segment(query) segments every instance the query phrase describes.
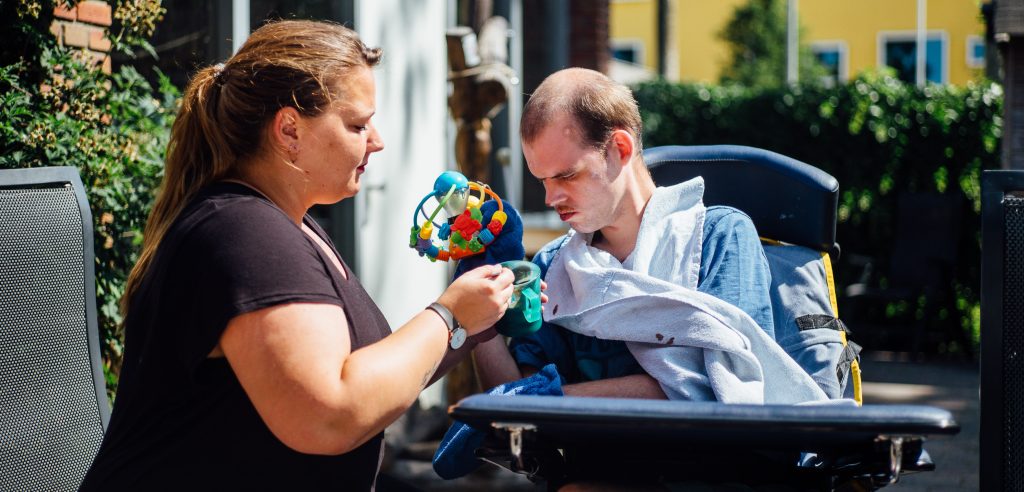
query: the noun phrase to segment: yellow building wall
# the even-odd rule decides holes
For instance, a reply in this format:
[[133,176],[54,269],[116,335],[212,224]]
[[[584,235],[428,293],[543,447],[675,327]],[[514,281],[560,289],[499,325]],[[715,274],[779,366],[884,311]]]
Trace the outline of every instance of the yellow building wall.
[[722,70],[729,60],[728,46],[719,39],[719,35],[737,7],[743,4],[748,0],[670,0],[673,4],[675,22],[673,26],[679,63],[679,79],[683,81],[715,82],[719,80]]
[[[860,0],[856,2],[821,0],[799,0],[800,19],[804,29],[802,43],[808,44],[817,41],[843,40],[847,43],[849,62],[849,73],[851,78],[860,72],[879,65],[880,32],[903,32],[911,35],[916,29],[917,15],[917,0]],[[977,0],[931,0],[926,3],[926,26],[930,34],[940,30],[945,34],[947,46],[947,57],[948,82],[961,85],[981,75],[981,70],[969,68],[966,59],[967,37],[971,35],[984,35],[984,26],[980,16],[980,8]]]
[[609,35],[612,40],[638,40],[643,44],[642,59],[637,62],[647,67],[656,70],[658,49],[657,44],[657,2],[653,0],[612,0],[610,8],[611,12],[609,23]]
[[[879,33],[885,31],[913,32],[916,28],[916,0],[800,0],[798,4],[802,33],[801,45],[818,41],[844,41],[847,47],[848,73],[851,78],[862,71],[879,65]],[[680,80],[688,81],[717,82],[729,58],[727,47],[718,36],[737,8],[748,0],[669,0],[675,13],[669,27],[673,30]],[[942,31],[946,34],[948,82],[959,85],[981,76],[981,70],[968,67],[966,59],[967,39],[969,35],[984,35],[978,0],[929,0],[927,4],[927,27],[929,32]],[[610,36],[614,39],[627,38],[644,40],[644,65],[655,69],[657,52],[657,2],[653,0],[611,0]]]

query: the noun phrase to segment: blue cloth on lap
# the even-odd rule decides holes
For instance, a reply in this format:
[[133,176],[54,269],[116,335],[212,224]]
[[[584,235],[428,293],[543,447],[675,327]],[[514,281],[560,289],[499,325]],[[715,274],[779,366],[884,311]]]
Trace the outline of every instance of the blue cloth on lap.
[[[486,434],[463,423],[455,421],[444,436],[433,458],[433,468],[438,475],[445,479],[459,478],[473,471],[482,463],[475,455],[475,450],[482,444]],[[500,385],[487,392],[492,395],[539,395],[562,396],[562,381],[554,364],[548,364],[532,376]]]

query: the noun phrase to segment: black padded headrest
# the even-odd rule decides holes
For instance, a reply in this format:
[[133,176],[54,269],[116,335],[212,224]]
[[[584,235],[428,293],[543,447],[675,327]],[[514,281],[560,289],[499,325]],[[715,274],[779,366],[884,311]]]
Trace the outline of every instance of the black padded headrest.
[[644,153],[644,160],[658,186],[669,186],[701,175],[705,182],[704,205],[729,205],[750,215],[761,237],[804,246],[837,254],[836,229],[838,182],[833,176],[813,166],[767,150],[735,145],[716,145],[712,146],[665,146],[648,149]]

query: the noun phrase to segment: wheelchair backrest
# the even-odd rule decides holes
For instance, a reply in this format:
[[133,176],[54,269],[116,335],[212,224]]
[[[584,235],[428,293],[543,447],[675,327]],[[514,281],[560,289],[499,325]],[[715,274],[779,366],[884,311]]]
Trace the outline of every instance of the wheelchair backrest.
[[838,182],[834,177],[813,166],[773,152],[744,146],[721,145],[717,146],[670,146],[651,148],[644,152],[644,159],[657,185],[666,187],[701,175],[705,182],[704,205],[726,205],[740,210],[750,216],[762,239],[772,276],[771,295],[776,340],[812,377],[831,398],[846,397],[861,401],[860,387],[859,346],[847,340],[848,330],[839,319],[831,260],[839,251],[836,236]]

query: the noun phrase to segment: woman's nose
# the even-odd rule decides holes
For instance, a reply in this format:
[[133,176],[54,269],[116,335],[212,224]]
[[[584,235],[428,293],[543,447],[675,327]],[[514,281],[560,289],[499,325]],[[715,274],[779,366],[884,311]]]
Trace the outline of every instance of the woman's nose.
[[370,124],[370,133],[367,144],[367,153],[377,152],[384,149],[384,141],[374,125]]

